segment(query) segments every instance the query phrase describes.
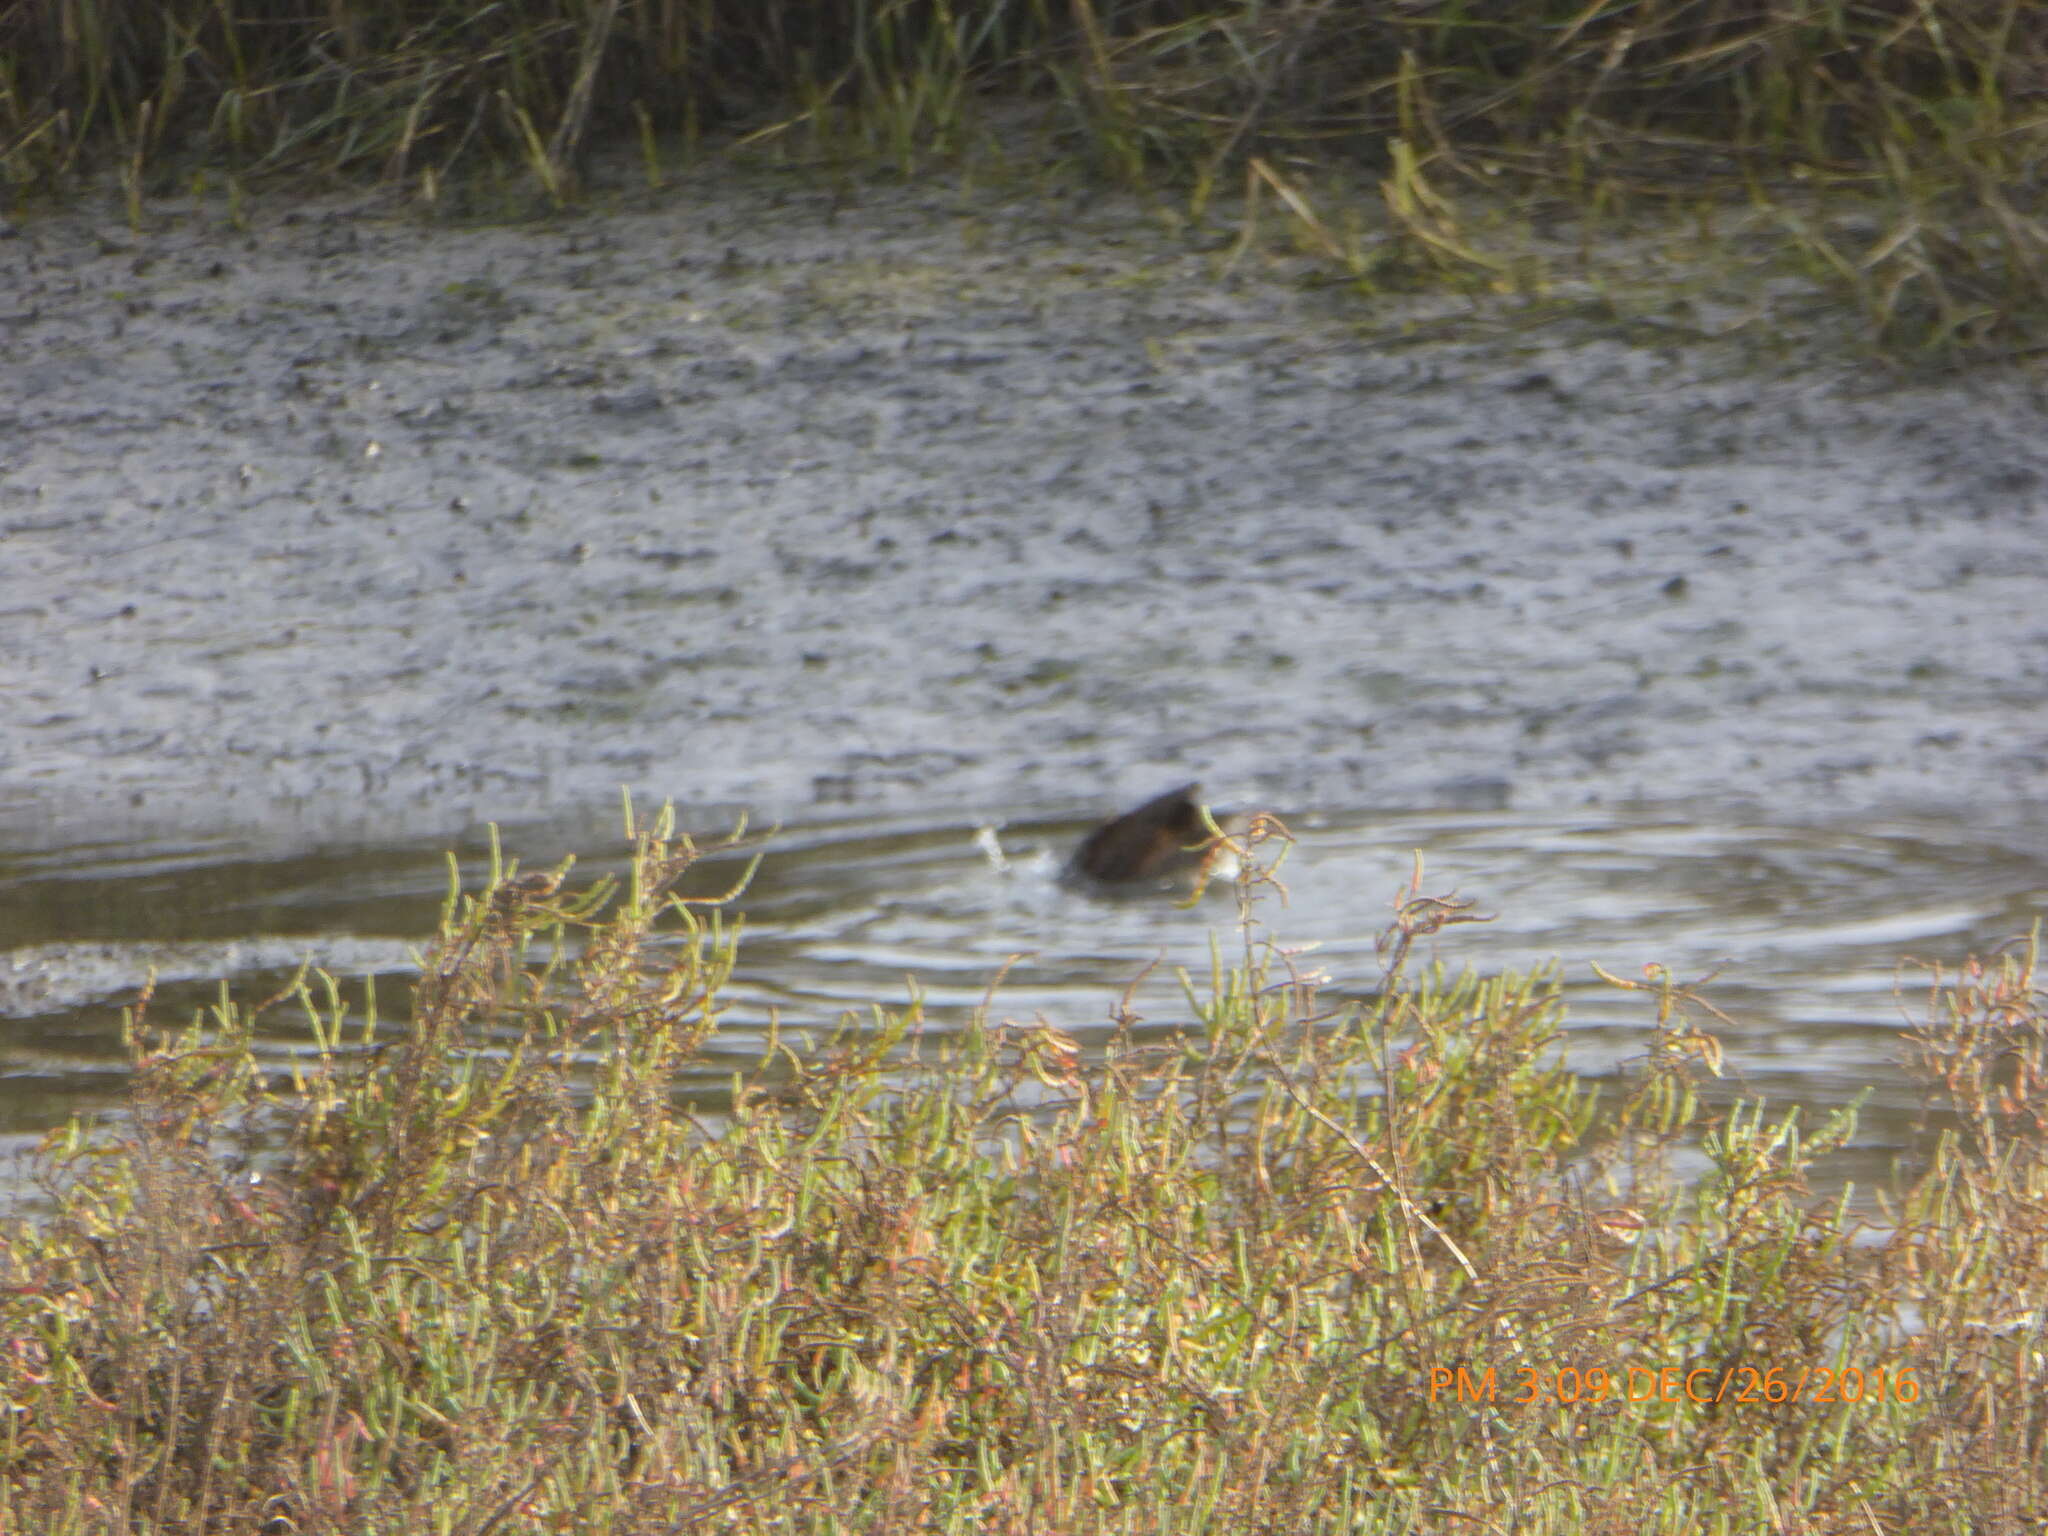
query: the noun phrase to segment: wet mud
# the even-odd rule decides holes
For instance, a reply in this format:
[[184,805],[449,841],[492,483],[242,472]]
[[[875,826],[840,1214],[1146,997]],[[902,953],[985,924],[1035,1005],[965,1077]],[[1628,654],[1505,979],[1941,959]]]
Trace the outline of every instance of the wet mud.
[[1125,200],[876,186],[853,196],[793,180],[711,175],[560,223],[447,228],[375,205],[284,206],[156,212],[143,233],[88,212],[17,221],[0,244],[6,457],[0,480],[0,626],[6,635],[0,778],[17,841],[37,827],[431,832],[637,792],[799,818],[822,806],[983,808],[1128,801],[1198,776],[1217,794],[1305,806],[1583,806],[1711,800],[1796,817],[1972,804],[2000,817],[2048,799],[2048,451],[2038,367],[1904,386],[1872,364],[1760,370],[1753,349],[1640,345],[1582,323],[1469,325],[1446,341],[1402,341],[1402,307],[1259,269],[1218,281],[1219,260]]

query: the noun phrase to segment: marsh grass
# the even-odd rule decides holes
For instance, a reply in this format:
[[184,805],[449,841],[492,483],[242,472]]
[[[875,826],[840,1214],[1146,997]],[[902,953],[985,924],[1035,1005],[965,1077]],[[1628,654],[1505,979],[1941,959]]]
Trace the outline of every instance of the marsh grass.
[[[883,0],[761,5],[752,0],[513,0],[487,7],[422,0],[311,8],[237,0],[53,0],[0,12],[0,174],[19,197],[112,169],[137,224],[148,196],[209,166],[239,187],[257,176],[386,178],[432,203],[469,169],[518,165],[552,203],[577,199],[591,145],[635,145],[651,184],[716,141],[835,167],[888,166],[908,175],[937,159],[1078,163],[1204,212],[1225,191],[1277,197],[1335,274],[1368,284],[1405,261],[1445,279],[1522,292],[1541,285],[1521,250],[1487,248],[1458,209],[1475,188],[1598,218],[1631,208],[1686,221],[1707,208],[1747,205],[1768,214],[1784,256],[1851,306],[1878,347],[1900,356],[2011,353],[2037,345],[2048,321],[2048,237],[2038,213],[2048,130],[2048,14],[2028,0],[1488,0],[1385,5],[1356,0]],[[1382,193],[1369,236],[1314,199],[1307,183],[1336,171],[1369,178]]]
[[[133,1111],[120,1128],[53,1139],[47,1214],[0,1231],[0,1531],[76,1533],[847,1531],[2026,1531],[2041,1522],[2048,1185],[2041,1121],[2048,1049],[2030,950],[1932,983],[1915,1059],[1960,1125],[1876,1229],[1805,1184],[1811,1161],[1851,1133],[1846,1113],[1815,1132],[1749,1105],[1707,1121],[1693,1086],[1719,1063],[1706,1004],[1662,972],[1643,978],[1646,1056],[1606,1103],[1558,1066],[1555,978],[1449,976],[1423,964],[1417,945],[1472,912],[1413,884],[1400,894],[1367,1007],[1326,1009],[1315,977],[1257,922],[1261,859],[1242,876],[1239,936],[1177,1025],[1116,1005],[1100,1045],[989,1005],[964,1033],[928,1038],[916,1007],[768,1046],[715,1126],[681,1109],[676,1076],[716,1036],[739,923],[724,904],[674,894],[697,851],[662,819],[642,829],[629,878],[585,893],[495,864],[481,893],[453,898],[398,1033],[315,977],[268,1004],[302,1009],[310,1043],[293,1083],[264,1081],[249,1050],[255,1007],[159,1032],[136,1010]],[[1697,1142],[1708,1171],[1690,1185],[1669,1175],[1669,1150]]]

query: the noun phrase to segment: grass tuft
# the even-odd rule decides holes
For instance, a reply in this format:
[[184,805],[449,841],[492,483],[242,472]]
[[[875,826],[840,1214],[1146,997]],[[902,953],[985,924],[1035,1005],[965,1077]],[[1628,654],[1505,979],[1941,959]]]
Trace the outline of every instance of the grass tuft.
[[[1418,943],[1472,912],[1413,883],[1399,898],[1369,1006],[1330,1010],[1315,977],[1256,923],[1257,860],[1243,878],[1239,948],[1177,1025],[1143,1027],[1122,1004],[1100,1043],[986,1010],[961,1034],[926,1037],[916,1007],[804,1040],[775,1036],[715,1126],[681,1108],[676,1077],[717,1035],[738,929],[727,904],[675,894],[698,850],[662,817],[642,828],[630,877],[586,892],[494,862],[484,891],[452,900],[400,1032],[314,975],[275,999],[161,1032],[135,1009],[133,1113],[117,1132],[56,1137],[48,1155],[50,1214],[0,1228],[0,1529],[45,1533],[841,1531],[1682,1530],[2006,1531],[2038,1525],[2048,1221],[2040,1107],[2048,1026],[2029,948],[1932,983],[1915,1059],[1958,1125],[1876,1228],[1806,1183],[1813,1161],[1852,1134],[1849,1111],[1814,1129],[1751,1104],[1706,1118],[1694,1089],[1719,1062],[1698,996],[1663,973],[1632,984],[1652,1007],[1647,1057],[1605,1103],[1556,1063],[1562,1009],[1552,975],[1451,976],[1418,960]],[[257,1012],[302,1007],[312,1042],[292,1083],[266,1082],[249,1047]],[[1669,1152],[1698,1138],[1708,1169],[1690,1184],[1672,1176]]]
[[1521,253],[1485,252],[1460,229],[1459,191],[1563,202],[1595,221],[1637,204],[1686,217],[1706,200],[1753,198],[1783,225],[1785,249],[1852,307],[1875,346],[1898,357],[2010,356],[2048,338],[2048,229],[2036,213],[2048,147],[2048,13],[2027,0],[1498,0],[1392,6],[1355,0],[853,0],[837,5],[756,4],[753,0],[510,0],[487,7],[409,0],[320,8],[251,0],[53,0],[0,12],[0,177],[20,198],[115,169],[137,223],[146,194],[195,158],[223,162],[234,177],[381,177],[433,201],[470,167],[520,165],[554,206],[576,201],[594,145],[636,146],[653,182],[664,142],[692,155],[702,132],[832,166],[878,165],[911,175],[938,157],[1062,159],[1202,209],[1242,171],[1253,195],[1272,191],[1337,274],[1360,281],[1385,257],[1314,209],[1301,183],[1314,171],[1382,186],[1395,256],[1457,282],[1522,292]]

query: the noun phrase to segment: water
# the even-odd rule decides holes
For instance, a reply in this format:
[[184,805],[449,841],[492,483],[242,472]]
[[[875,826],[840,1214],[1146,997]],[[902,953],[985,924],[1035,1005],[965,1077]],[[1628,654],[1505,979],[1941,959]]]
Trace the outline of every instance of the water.
[[[1308,814],[1288,818],[1300,841],[1283,870],[1290,901],[1262,909],[1277,936],[1329,975],[1336,994],[1363,993],[1378,975],[1374,941],[1420,850],[1426,892],[1459,891],[1496,920],[1439,935],[1431,951],[1448,964],[1491,970],[1559,962],[1569,1004],[1565,1059],[1594,1078],[1624,1070],[1647,1044],[1654,1000],[1601,983],[1590,963],[1632,980],[1657,961],[1684,979],[1721,971],[1705,992],[1734,1022],[1721,1028],[1728,1074],[1709,1101],[1749,1094],[1824,1110],[1872,1089],[1854,1146],[1828,1166],[1828,1176],[1883,1183],[1896,1155],[1926,1142],[1899,1035],[1925,1000],[1926,975],[1902,959],[1953,965],[2025,933],[2048,906],[2048,853],[1940,820],[1841,827],[1693,822],[1678,814],[1461,812]],[[930,1030],[958,1027],[1008,965],[993,1012],[1099,1038],[1127,987],[1150,1027],[1167,1027],[1190,1017],[1178,972],[1207,977],[1213,940],[1231,953],[1233,904],[1218,891],[1192,911],[1163,900],[1094,901],[1060,887],[1056,870],[1087,822],[1048,814],[996,827],[997,861],[971,818],[850,818],[781,828],[743,900],[747,930],[727,1024],[705,1061],[701,1089],[714,1102],[730,1072],[756,1058],[772,1009],[787,1029],[829,1025],[846,1012],[922,998]],[[273,994],[305,959],[344,977],[378,976],[382,1013],[402,1021],[417,946],[432,932],[449,879],[443,846],[282,846],[215,840],[55,847],[0,855],[0,1148],[19,1149],[74,1116],[118,1111],[125,1077],[119,1011],[154,968],[157,1023],[180,1022],[218,997],[221,980],[244,1002]],[[507,830],[504,843],[530,869],[578,851],[577,882],[621,865],[623,842],[595,816]],[[280,1070],[309,1040],[304,1019],[287,1006],[267,1015],[260,1054]],[[722,889],[742,871],[738,857],[716,853],[693,873],[695,892]],[[480,877],[487,843],[479,830],[454,843],[469,883]],[[684,818],[706,839],[729,823],[720,814]]]

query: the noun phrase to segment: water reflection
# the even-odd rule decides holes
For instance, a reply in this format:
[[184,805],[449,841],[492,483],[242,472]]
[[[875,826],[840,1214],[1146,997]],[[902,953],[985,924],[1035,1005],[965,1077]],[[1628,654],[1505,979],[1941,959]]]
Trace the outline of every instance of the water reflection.
[[[1285,943],[1308,948],[1339,994],[1368,990],[1377,972],[1374,941],[1419,849],[1428,891],[1460,890],[1498,919],[1442,934],[1432,953],[1449,965],[1494,969],[1560,961],[1569,1003],[1568,1061],[1591,1076],[1615,1073],[1644,1048],[1652,1004],[1598,982],[1589,961],[1628,977],[1657,960],[1684,978],[1721,970],[1709,993],[1729,1015],[1726,1091],[1828,1108],[1872,1086],[1857,1145],[1832,1172],[1881,1181],[1892,1151],[1912,1144],[1918,1103],[1898,1066],[1901,1030],[1925,979],[1897,969],[1903,954],[1948,965],[2026,932],[2048,903],[2048,856],[1936,822],[1855,829],[1694,823],[1641,816],[1553,817],[1476,811],[1292,817],[1300,842],[1283,871],[1290,901],[1262,909]],[[1214,945],[1233,952],[1232,903],[1218,892],[1192,911],[1165,902],[1096,901],[1064,889],[1055,877],[1086,822],[1049,816],[997,827],[993,840],[965,820],[851,819],[781,829],[743,902],[747,933],[726,1030],[704,1068],[707,1094],[758,1051],[772,1009],[789,1029],[830,1024],[844,1011],[922,997],[931,1030],[958,1023],[1009,965],[995,1011],[1013,1019],[1043,1018],[1084,1038],[1107,1028],[1119,996],[1149,964],[1133,1003],[1153,1028],[1191,1017],[1179,972],[1206,979]],[[62,848],[0,858],[0,1147],[118,1100],[123,1071],[118,1011],[154,967],[159,1022],[181,1020],[217,998],[221,978],[244,1000],[281,987],[303,958],[343,976],[379,975],[384,1014],[402,1021],[413,948],[432,930],[449,883],[443,848],[365,846],[284,851],[226,842]],[[530,868],[579,851],[578,881],[621,866],[617,831],[585,818],[507,831],[504,842]],[[262,1048],[279,1069],[307,1042],[303,1021],[280,1009],[270,1016]],[[698,893],[728,886],[744,864],[721,853],[693,872]],[[477,832],[456,848],[469,878],[479,875],[488,842]],[[714,837],[730,818],[709,812],[691,820]]]

